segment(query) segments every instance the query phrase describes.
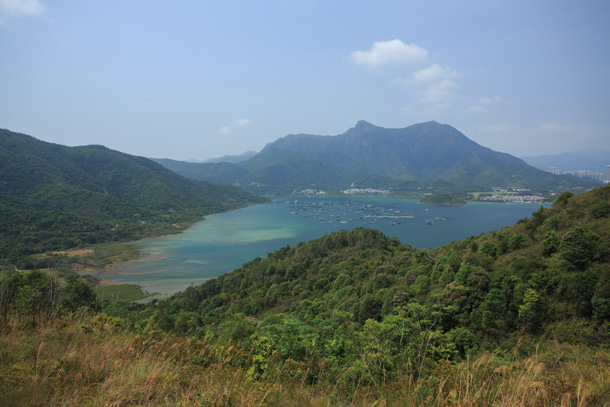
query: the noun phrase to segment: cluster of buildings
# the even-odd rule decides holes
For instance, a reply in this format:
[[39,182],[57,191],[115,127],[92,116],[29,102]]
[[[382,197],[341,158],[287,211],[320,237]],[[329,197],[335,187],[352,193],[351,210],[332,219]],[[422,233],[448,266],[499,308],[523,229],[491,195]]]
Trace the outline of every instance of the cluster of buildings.
[[610,165],[607,165],[605,173],[601,172],[594,172],[586,170],[570,171],[563,171],[558,168],[552,168],[547,170],[547,171],[557,175],[568,174],[575,176],[579,178],[589,178],[606,184],[610,183]]
[[293,194],[310,195],[326,195],[326,192],[322,190],[314,189],[305,189],[298,192],[296,191],[293,192]]
[[345,194],[375,194],[388,195],[392,193],[392,191],[390,190],[383,190],[371,188],[352,188],[342,191]]
[[492,189],[494,193],[490,195],[484,194],[479,197],[479,200],[493,202],[525,203],[543,203],[546,198],[538,195],[532,195],[530,189],[522,188],[493,187]]
[[481,200],[493,202],[500,202],[523,203],[543,203],[545,199],[544,197],[536,195],[515,195],[499,194],[501,195],[496,195],[481,197]]

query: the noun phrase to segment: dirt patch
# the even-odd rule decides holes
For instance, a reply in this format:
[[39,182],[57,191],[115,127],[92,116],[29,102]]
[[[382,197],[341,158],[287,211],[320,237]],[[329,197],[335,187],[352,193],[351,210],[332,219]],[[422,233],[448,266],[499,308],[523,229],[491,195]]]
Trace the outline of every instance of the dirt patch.
[[68,257],[82,256],[84,255],[93,254],[95,250],[91,249],[75,249],[77,250],[56,251],[52,253],[55,254],[65,255]]

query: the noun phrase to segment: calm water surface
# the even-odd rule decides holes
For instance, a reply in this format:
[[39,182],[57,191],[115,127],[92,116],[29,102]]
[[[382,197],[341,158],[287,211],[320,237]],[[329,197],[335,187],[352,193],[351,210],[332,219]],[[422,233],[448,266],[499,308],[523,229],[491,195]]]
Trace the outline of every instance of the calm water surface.
[[415,200],[375,197],[290,197],[275,197],[273,203],[257,205],[239,210],[210,216],[179,235],[138,241],[133,244],[142,254],[142,261],[125,264],[103,277],[117,283],[136,283],[142,285],[146,291],[161,293],[157,298],[162,298],[237,268],[258,256],[262,257],[281,247],[316,238],[337,230],[367,227],[379,229],[389,237],[398,237],[401,242],[417,248],[431,248],[512,224],[538,209],[539,204],[470,203],[465,206],[444,206],[420,204]]

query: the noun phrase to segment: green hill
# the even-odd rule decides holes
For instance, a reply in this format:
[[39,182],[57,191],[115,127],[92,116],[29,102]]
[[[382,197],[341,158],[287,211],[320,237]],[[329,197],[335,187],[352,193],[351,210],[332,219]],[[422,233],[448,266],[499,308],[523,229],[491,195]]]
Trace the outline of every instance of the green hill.
[[[549,386],[535,396],[522,389],[515,392],[542,405],[554,405],[589,379],[568,379],[575,359],[581,360],[579,369],[598,369],[574,354],[576,348],[591,355],[604,349],[610,342],[610,185],[574,197],[569,191],[559,196],[551,208],[542,208],[513,226],[472,237],[432,250],[417,250],[368,228],[340,231],[309,242],[283,248],[263,258],[257,258],[234,271],[149,306],[132,322],[141,326],[152,321],[155,327],[179,335],[196,335],[217,340],[219,344],[238,344],[250,354],[248,376],[263,381],[286,380],[291,376],[312,384],[319,382],[350,395],[360,386],[389,389],[405,385],[415,392],[440,381],[462,381],[449,377],[459,372],[450,367],[477,355],[493,353],[497,366],[480,373],[481,386],[486,388],[499,368],[510,376],[517,360],[527,360],[527,369],[540,365],[538,377],[520,370],[523,380],[540,380]],[[610,401],[604,391],[610,382],[598,382],[587,385],[600,403]],[[502,405],[496,393],[478,394],[488,403]],[[454,388],[437,391],[446,393],[465,391]],[[452,405],[445,398],[434,405]],[[497,390],[507,383],[491,385]],[[397,406],[401,396],[393,393]],[[543,374],[543,365],[550,369]]]
[[451,126],[432,122],[418,124],[399,129],[389,129],[378,127],[361,120],[355,127],[338,136],[289,135],[267,145],[259,154],[248,160],[238,163],[206,164],[184,163],[161,160],[156,160],[171,169],[191,178],[230,183],[269,192],[290,192],[294,189],[317,187],[327,189],[347,189],[353,184],[359,187],[378,187],[406,190],[429,185],[445,186],[454,185],[473,188],[488,188],[494,186],[534,188],[538,189],[567,188],[591,184],[570,177],[553,175],[530,166],[520,159],[482,147]]
[[86,244],[137,238],[176,231],[172,224],[193,222],[205,215],[264,201],[264,199],[236,187],[191,180],[177,174],[146,158],[128,155],[99,146],[68,147],[41,141],[29,136],[0,129],[0,226],[0,258],[20,259],[23,255],[80,246]]
[[[430,251],[414,249],[382,235],[379,231],[364,229],[337,232],[295,247],[285,247],[262,259],[256,259],[235,271],[178,294],[157,306],[169,310],[170,319],[165,319],[168,328],[183,329],[189,325],[176,326],[176,318],[194,311],[196,317],[190,323],[203,325],[220,322],[238,312],[261,319],[268,312],[285,313],[307,324],[336,323],[339,316],[363,325],[369,318],[380,321],[395,312],[396,307],[417,304],[444,313],[438,327],[448,332],[455,328],[468,329],[483,341],[490,340],[495,346],[501,343],[504,336],[523,331],[538,333],[544,332],[554,323],[563,324],[583,318],[590,321],[610,321],[610,291],[606,291],[610,278],[610,185],[578,196],[563,193],[551,208],[538,210],[531,219],[523,219],[517,225],[450,244]],[[528,304],[528,296],[536,296],[535,304]],[[524,309],[536,305],[529,314]],[[565,330],[565,335],[578,335]]]
[[610,185],[574,197],[569,191],[559,196],[551,208],[542,208],[513,226],[472,237],[432,250],[417,250],[369,229],[341,231],[257,258],[234,271],[167,299],[146,304],[100,302],[101,313],[92,290],[81,280],[67,276],[63,288],[43,271],[2,275],[0,310],[0,401],[7,405],[168,405],[457,406],[499,405],[522,406],[555,405],[601,406],[610,403],[609,354],[610,333]]

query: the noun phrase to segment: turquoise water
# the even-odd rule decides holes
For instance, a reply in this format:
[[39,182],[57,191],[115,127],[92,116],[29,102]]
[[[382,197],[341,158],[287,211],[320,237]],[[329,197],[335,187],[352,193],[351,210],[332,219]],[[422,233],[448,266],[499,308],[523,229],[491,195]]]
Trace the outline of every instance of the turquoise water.
[[158,292],[162,298],[184,289],[192,284],[197,285],[208,279],[233,270],[258,256],[262,257],[281,247],[316,238],[337,230],[358,227],[377,228],[390,237],[398,237],[401,242],[417,248],[431,248],[512,224],[538,209],[540,204],[469,203],[465,206],[444,206],[420,204],[416,201],[391,198],[371,197],[276,197],[273,202],[211,216],[179,235],[138,241],[133,244],[142,254],[142,261],[124,264],[103,277],[117,283],[137,283],[150,292]]

